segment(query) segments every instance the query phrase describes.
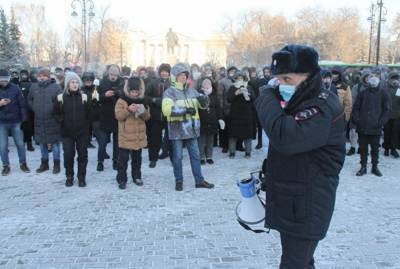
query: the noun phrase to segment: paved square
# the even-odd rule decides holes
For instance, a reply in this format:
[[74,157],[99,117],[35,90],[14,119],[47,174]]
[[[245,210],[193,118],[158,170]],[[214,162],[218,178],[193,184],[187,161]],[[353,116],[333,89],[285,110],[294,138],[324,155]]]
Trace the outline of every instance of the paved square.
[[[184,192],[175,193],[172,168],[168,160],[160,161],[155,169],[148,169],[147,150],[143,153],[143,187],[138,187],[130,180],[125,191],[118,190],[110,160],[105,162],[105,172],[95,172],[97,149],[89,149],[88,186],[83,189],[76,186],[67,189],[64,185],[64,173],[54,177],[50,172],[39,175],[33,171],[39,166],[40,155],[38,149],[33,153],[28,153],[28,163],[33,172],[25,174],[19,171],[15,148],[11,147],[12,172],[10,176],[0,178],[0,268],[152,268],[156,269],[169,268],[211,269],[224,268],[278,268],[280,249],[278,233],[272,232],[268,235],[256,235],[242,229],[235,221],[234,209],[240,197],[235,181],[259,167],[262,160],[261,151],[254,151],[252,159],[245,159],[240,152],[234,160],[230,160],[216,148],[215,153],[216,164],[203,166],[203,171],[207,180],[216,184],[215,190],[195,190],[186,151],[184,161]],[[359,155],[347,159],[341,176],[335,213],[327,238],[321,242],[316,252],[317,268],[358,268],[362,269],[377,268],[400,268],[400,161],[381,156],[381,167],[384,177],[378,178],[369,174],[361,178],[353,176],[358,169]]]

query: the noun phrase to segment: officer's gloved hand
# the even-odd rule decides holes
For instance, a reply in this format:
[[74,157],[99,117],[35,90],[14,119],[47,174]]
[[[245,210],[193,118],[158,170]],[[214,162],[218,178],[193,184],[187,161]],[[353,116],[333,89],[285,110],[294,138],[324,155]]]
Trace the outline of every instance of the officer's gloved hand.
[[186,108],[186,114],[192,115],[192,116],[196,115],[196,109],[192,107],[188,107],[190,108]]

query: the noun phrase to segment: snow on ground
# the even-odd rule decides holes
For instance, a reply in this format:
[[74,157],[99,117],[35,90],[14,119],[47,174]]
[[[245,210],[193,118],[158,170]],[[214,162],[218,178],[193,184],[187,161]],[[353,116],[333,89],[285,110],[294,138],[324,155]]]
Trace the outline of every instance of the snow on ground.
[[[115,181],[115,174],[108,159],[105,164],[105,172],[96,172],[96,149],[89,149],[88,188],[64,187],[64,174],[54,176],[50,172],[38,175],[34,172],[25,175],[19,171],[15,148],[11,145],[10,152],[12,171],[10,176],[0,178],[0,268],[191,268],[277,268],[280,257],[279,235],[274,231],[267,235],[257,235],[243,230],[235,221],[234,209],[240,198],[236,182],[261,166],[262,151],[254,151],[252,159],[245,159],[240,152],[233,161],[215,148],[215,165],[202,166],[207,180],[216,184],[215,190],[195,190],[186,151],[184,156],[185,169],[184,193],[175,192],[172,168],[168,160],[160,161],[155,169],[148,168],[147,149],[143,155],[143,187],[138,187],[130,181],[126,190],[119,190]],[[400,268],[400,161],[381,155],[381,167],[384,177],[378,178],[369,174],[360,178],[354,176],[358,168],[359,155],[347,159],[341,177],[337,197],[336,208],[327,238],[320,243],[316,253],[317,268]],[[40,154],[38,149],[33,153],[28,153],[29,165],[33,172],[39,165]]]

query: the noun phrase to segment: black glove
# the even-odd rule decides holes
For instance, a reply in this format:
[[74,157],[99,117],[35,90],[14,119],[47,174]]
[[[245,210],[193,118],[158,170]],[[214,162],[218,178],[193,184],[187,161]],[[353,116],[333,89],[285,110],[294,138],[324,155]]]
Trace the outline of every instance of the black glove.
[[198,102],[199,102],[201,107],[205,108],[208,107],[209,103],[209,99],[208,96],[204,95],[199,95],[197,98]]
[[187,108],[186,109],[186,114],[189,114],[193,116],[196,115],[196,109],[191,107]]

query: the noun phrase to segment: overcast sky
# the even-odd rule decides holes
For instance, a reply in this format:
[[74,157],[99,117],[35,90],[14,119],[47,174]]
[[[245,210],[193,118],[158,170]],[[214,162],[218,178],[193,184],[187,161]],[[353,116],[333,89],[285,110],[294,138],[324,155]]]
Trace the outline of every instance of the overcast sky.
[[[377,1],[363,0],[336,0],[332,1],[312,0],[207,0],[199,0],[195,1],[187,0],[166,0],[162,1],[140,0],[92,0],[95,4],[95,12],[100,10],[110,4],[110,16],[115,17],[121,17],[129,21],[129,27],[143,30],[151,34],[160,33],[165,33],[170,26],[175,31],[199,38],[209,35],[213,32],[220,30],[226,16],[237,16],[242,11],[257,8],[267,9],[271,14],[282,14],[289,18],[295,16],[298,11],[303,8],[309,6],[318,6],[324,9],[329,9],[333,10],[340,7],[356,7],[361,13],[367,28],[368,23],[366,19],[368,16],[370,3]],[[8,13],[10,5],[17,2],[26,4],[30,3],[43,4],[47,6],[47,19],[62,36],[65,32],[65,29],[72,19],[70,15],[72,11],[71,5],[71,1],[63,0],[0,0],[0,4]],[[400,11],[400,0],[384,0],[384,4],[387,8],[388,12],[388,20],[391,21],[396,13]],[[80,18],[74,18],[76,21]]]

